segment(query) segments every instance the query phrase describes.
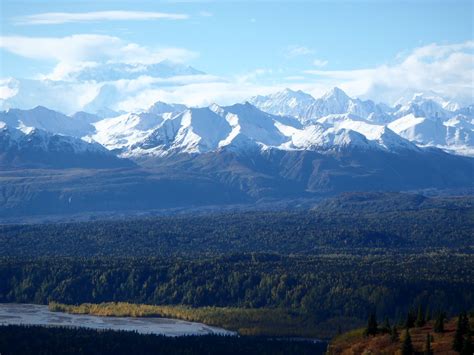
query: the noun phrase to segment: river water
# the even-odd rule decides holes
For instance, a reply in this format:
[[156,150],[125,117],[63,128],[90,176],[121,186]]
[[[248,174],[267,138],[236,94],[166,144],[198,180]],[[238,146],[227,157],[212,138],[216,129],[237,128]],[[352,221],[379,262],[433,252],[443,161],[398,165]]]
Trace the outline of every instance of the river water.
[[134,331],[144,334],[156,334],[168,336],[197,335],[215,334],[224,335],[234,335],[237,333],[220,328],[208,326],[202,323],[190,322],[175,319],[148,317],[144,318],[122,317],[102,317],[91,315],[78,315],[59,312],[52,312],[44,305],[5,303],[0,303],[0,325],[37,325],[50,326],[81,327],[95,329],[104,329]]

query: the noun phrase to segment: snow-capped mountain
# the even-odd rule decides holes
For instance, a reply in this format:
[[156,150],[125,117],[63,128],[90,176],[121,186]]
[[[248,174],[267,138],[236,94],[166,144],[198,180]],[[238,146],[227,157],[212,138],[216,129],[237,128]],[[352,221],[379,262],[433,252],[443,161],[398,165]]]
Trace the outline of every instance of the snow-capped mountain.
[[0,120],[12,128],[35,128],[56,134],[67,135],[77,137],[81,137],[93,131],[93,127],[82,114],[82,119],[73,118],[41,106],[38,106],[30,110],[11,109],[6,111],[0,112]]
[[444,108],[438,103],[431,99],[426,99],[421,95],[415,95],[412,100],[405,105],[397,106],[398,110],[394,112],[392,116],[396,118],[402,117],[411,114],[416,117],[424,117],[435,118],[443,120],[447,118],[452,116],[452,112]]
[[421,146],[434,146],[449,151],[453,151],[467,155],[474,155],[474,131],[471,125],[462,117],[453,118],[445,122],[437,118],[418,117],[411,113],[390,123],[388,127],[401,136]]
[[279,116],[274,116],[263,112],[248,104],[238,104],[227,107],[221,107],[215,104],[204,108],[191,108],[173,117],[167,119],[142,142],[135,145],[129,154],[136,155],[146,154],[161,155],[169,153],[200,153],[218,150],[223,148],[244,149],[251,147],[278,147],[289,139],[279,130],[275,124]]
[[172,104],[165,103],[161,101],[156,101],[152,106],[148,108],[147,112],[152,114],[161,115],[172,114],[179,113],[187,109],[186,105],[170,103]]
[[374,122],[384,122],[388,117],[386,111],[391,110],[386,105],[378,105],[370,100],[365,101],[351,98],[342,90],[336,87],[317,99],[301,91],[296,92],[288,89],[281,92],[266,96],[255,96],[248,101],[262,110],[271,113],[279,115],[287,115],[297,117],[304,122],[311,122],[328,115],[349,113]]
[[[399,104],[393,108],[383,104],[377,104],[370,100],[352,99],[340,89],[334,88],[318,99],[313,98],[306,94],[298,92],[298,96],[306,95],[304,101],[300,100],[296,110],[290,109],[290,103],[296,102],[294,98],[295,92],[287,90],[272,95],[255,97],[251,99],[255,105],[268,112],[282,114],[286,114],[296,117],[305,125],[309,125],[318,122],[329,126],[352,129],[360,133],[370,140],[377,139],[372,135],[382,131],[384,125],[386,130],[423,147],[437,147],[453,153],[465,155],[474,155],[474,150],[472,139],[474,133],[472,123],[474,118],[472,106],[461,108],[456,103],[444,101],[440,98],[432,95],[428,96],[420,94],[415,94],[411,100],[402,100],[404,104]],[[364,127],[363,131],[354,129]]]
[[[97,123],[96,128],[106,134],[102,137],[96,134],[92,138],[111,148],[120,148],[118,142],[128,142],[128,149],[123,151],[123,155],[128,157],[151,156],[162,156],[172,153],[187,153],[194,154],[222,150],[274,149],[285,150],[306,150],[329,151],[353,148],[362,149],[378,149],[394,151],[409,149],[417,149],[415,145],[399,136],[383,125],[376,125],[368,121],[353,120],[346,116],[331,117],[334,121],[327,119],[305,125],[295,118],[268,114],[248,103],[222,107],[215,104],[204,108],[190,108],[174,116],[162,117],[161,123],[156,117],[152,119],[154,129],[144,123],[142,115],[122,116]],[[115,130],[111,128],[110,122],[116,122],[119,134],[118,141],[111,142],[106,140]],[[121,132],[133,132],[133,139],[124,136]],[[126,123],[130,124],[129,128],[124,128]],[[133,145],[129,143],[135,141]]]
[[263,111],[276,115],[289,116],[300,118],[305,118],[308,109],[315,101],[314,97],[300,90],[296,91],[287,88],[283,91],[268,95],[269,96],[256,96],[249,99],[249,102]]
[[95,121],[93,124],[95,131],[86,138],[94,140],[105,146],[107,149],[125,151],[132,146],[139,144],[143,141],[156,130],[165,119],[170,119],[175,115],[186,110],[186,106],[179,104],[169,104],[158,101],[150,107],[147,111],[139,113],[128,113]]
[[129,113],[115,117],[104,119],[94,123],[95,132],[91,135],[87,137],[101,144],[109,150],[122,150],[131,146],[144,139],[156,128],[164,121],[159,115],[144,112],[136,114],[132,113]]
[[118,158],[98,143],[92,142],[87,142],[78,138],[48,132],[41,129],[23,126],[20,128],[11,127],[3,121],[0,121],[0,165],[31,167],[105,167],[110,167],[129,166],[130,164]]
[[386,118],[386,114],[380,107],[370,100],[366,101],[351,98],[342,90],[336,87],[325,94],[320,98],[315,100],[313,104],[308,108],[305,119],[308,121],[316,119],[333,114],[342,114],[346,113],[353,114],[365,119],[376,122],[384,122]]
[[[391,118],[388,124],[362,117],[353,112],[333,113],[309,120],[298,117],[275,115],[261,110],[249,103],[221,106],[216,104],[199,108],[159,102],[143,112],[120,114],[105,118],[80,112],[70,117],[41,107],[31,110],[11,110],[0,113],[0,169],[2,176],[0,187],[0,214],[89,213],[94,211],[143,210],[209,205],[257,203],[264,200],[281,201],[288,199],[313,198],[345,191],[381,191],[431,189],[457,189],[461,192],[472,189],[474,159],[423,147],[439,146],[450,152],[455,148],[457,153],[471,154],[473,119],[464,114],[447,110],[446,119],[421,117],[431,106],[417,103],[417,109],[400,118],[395,116],[402,106],[384,112]],[[331,94],[314,101],[310,106],[326,113],[329,106],[336,112],[356,106],[340,92],[333,90]]]
[[318,99],[299,91],[285,90],[274,95],[253,97],[252,101],[270,112],[265,112],[249,102],[227,106],[212,105],[200,108],[158,101],[144,112],[119,114],[111,113],[111,117],[104,118],[84,112],[79,112],[70,117],[42,107],[29,110],[13,109],[0,113],[0,119],[10,127],[26,130],[35,128],[56,134],[71,136],[98,143],[123,157],[133,158],[148,157],[161,157],[180,153],[197,154],[224,150],[237,151],[278,149],[286,151],[305,150],[328,152],[352,149],[396,152],[405,151],[416,151],[421,147],[436,147],[452,153],[474,156],[474,118],[469,117],[472,108],[463,108],[450,111],[434,100],[417,95],[410,101],[393,108],[367,100],[353,99],[340,89],[334,88]]

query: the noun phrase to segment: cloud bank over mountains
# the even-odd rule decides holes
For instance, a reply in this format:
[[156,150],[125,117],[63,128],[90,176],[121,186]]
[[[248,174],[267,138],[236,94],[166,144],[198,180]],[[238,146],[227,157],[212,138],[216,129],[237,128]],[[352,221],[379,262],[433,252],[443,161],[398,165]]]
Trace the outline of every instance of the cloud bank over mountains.
[[[300,89],[317,97],[331,87],[338,86],[352,96],[393,104],[419,93],[435,95],[463,106],[471,104],[474,96],[473,80],[474,74],[474,41],[452,44],[432,44],[416,48],[409,53],[401,54],[390,63],[371,68],[348,70],[326,70],[327,60],[314,58],[312,68],[290,73],[280,68],[258,68],[247,73],[239,73],[232,76],[219,76],[203,72],[188,65],[200,54],[189,49],[176,47],[148,47],[113,36],[97,34],[76,34],[59,37],[0,36],[0,48],[22,57],[54,64],[50,72],[40,73],[31,78],[0,78],[0,109],[17,108],[31,108],[38,105],[43,105],[68,114],[82,110],[96,111],[105,108],[118,111],[137,111],[145,109],[157,101],[176,102],[192,106],[205,106],[214,102],[224,105],[240,101],[254,95],[272,93],[288,87],[296,90]],[[63,17],[61,21],[88,21],[101,16],[121,17],[113,11],[99,15]],[[314,54],[311,49],[296,46],[287,48],[293,56]],[[56,15],[43,15],[30,21],[53,21]],[[172,14],[162,18],[179,19]]]

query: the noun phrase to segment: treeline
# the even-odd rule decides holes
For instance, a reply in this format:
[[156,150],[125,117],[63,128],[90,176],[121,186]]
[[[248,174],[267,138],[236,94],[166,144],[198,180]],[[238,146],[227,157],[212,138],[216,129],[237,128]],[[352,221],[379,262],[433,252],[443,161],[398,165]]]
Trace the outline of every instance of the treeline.
[[353,194],[339,199],[331,200],[312,211],[288,212],[247,212],[191,216],[176,216],[91,222],[29,225],[0,225],[0,256],[36,257],[41,256],[74,256],[78,257],[99,256],[193,256],[229,253],[269,252],[285,254],[317,254],[336,249],[352,252],[358,248],[377,248],[381,251],[389,249],[396,250],[416,250],[448,247],[463,250],[472,250],[472,232],[474,228],[474,209],[470,197],[448,200],[431,200],[419,196],[407,197],[402,194],[383,194],[379,195]]
[[406,312],[410,306],[418,304],[429,304],[433,309],[442,308],[451,314],[474,306],[474,259],[471,255],[432,253],[425,255],[407,255],[401,254],[368,256],[334,255],[312,256],[286,256],[270,254],[249,254],[189,259],[171,258],[124,258],[120,259],[98,258],[53,258],[25,261],[6,258],[0,260],[0,302],[25,302],[46,304],[53,301],[68,304],[114,302],[125,302],[156,305],[186,305],[196,307],[208,306],[250,308],[278,308],[301,311],[313,317],[316,323],[338,317],[365,319],[368,312],[374,308],[378,313],[395,317]]
[[214,335],[174,337],[169,337],[154,335],[144,335],[133,332],[121,331],[94,330],[81,328],[76,329],[32,326],[0,326],[0,354],[5,355],[14,355],[18,354],[29,355],[41,354],[46,355],[68,354],[101,355],[109,354],[113,355],[130,354],[206,354],[210,355],[215,354],[282,354],[324,354],[326,347],[326,342],[316,343],[305,341],[296,341],[255,337],[218,336]]

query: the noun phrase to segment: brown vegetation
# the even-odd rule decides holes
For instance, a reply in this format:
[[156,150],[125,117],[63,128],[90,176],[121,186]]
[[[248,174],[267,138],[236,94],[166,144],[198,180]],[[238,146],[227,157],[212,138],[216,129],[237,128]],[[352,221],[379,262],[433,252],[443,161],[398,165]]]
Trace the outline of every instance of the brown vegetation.
[[[197,307],[156,305],[134,304],[123,302],[109,302],[97,304],[86,303],[79,305],[68,305],[52,302],[49,305],[49,310],[77,314],[90,314],[100,316],[131,317],[162,317],[193,321],[236,331],[242,335],[289,336],[295,337],[320,338],[327,336],[323,329],[329,326],[328,322],[322,323],[316,323],[301,312],[275,308],[252,308],[254,309],[231,307]],[[347,323],[352,319],[345,319]]]
[[[328,350],[328,355],[388,354],[401,354],[401,348],[403,340],[404,332],[399,328],[400,338],[398,341],[392,342],[389,334],[380,334],[373,336],[364,336],[364,329],[359,329],[354,331],[335,337],[330,344]],[[452,350],[452,346],[456,327],[456,317],[445,323],[445,331],[442,333],[435,333],[433,329],[434,321],[428,322],[425,326],[416,328],[411,328],[410,333],[413,345],[414,351],[423,353],[427,335],[428,332],[432,337],[431,347],[432,347],[434,354],[458,354],[458,352]]]

